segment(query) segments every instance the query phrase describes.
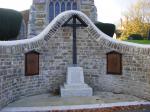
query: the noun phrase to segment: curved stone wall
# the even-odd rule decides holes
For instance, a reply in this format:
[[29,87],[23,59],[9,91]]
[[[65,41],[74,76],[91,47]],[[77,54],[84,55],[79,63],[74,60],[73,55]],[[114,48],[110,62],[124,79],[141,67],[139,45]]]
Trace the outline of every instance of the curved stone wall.
[[[4,107],[9,103],[26,96],[44,93],[49,92],[55,92],[59,91],[59,88],[65,81],[67,67],[72,63],[72,28],[61,28],[62,24],[72,16],[76,14],[84,20],[88,24],[88,28],[81,28],[77,29],[77,34],[78,62],[79,66],[84,67],[85,80],[94,90],[107,91],[129,94],[133,95],[150,100],[150,55],[150,46],[148,45],[131,44],[131,43],[115,40],[101,32],[96,27],[90,20],[87,16],[80,12],[76,11],[67,11],[57,16],[49,25],[46,29],[37,36],[31,39],[12,41],[0,42],[0,108]],[[106,73],[106,67],[107,63],[106,58],[106,53],[111,51],[116,51],[122,54],[122,75],[114,75]],[[39,75],[33,76],[25,76],[25,53],[33,50],[40,53],[39,64]]]

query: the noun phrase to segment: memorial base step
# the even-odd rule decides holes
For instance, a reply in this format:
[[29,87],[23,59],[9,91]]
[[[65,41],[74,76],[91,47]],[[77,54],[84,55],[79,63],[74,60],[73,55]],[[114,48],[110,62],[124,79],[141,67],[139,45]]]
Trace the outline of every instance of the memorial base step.
[[63,87],[65,86],[61,87],[61,97],[67,97],[80,96],[92,96],[93,94],[92,88],[88,87],[79,86],[77,89],[77,85],[75,88],[75,86],[71,87],[69,84],[69,88],[67,88]]

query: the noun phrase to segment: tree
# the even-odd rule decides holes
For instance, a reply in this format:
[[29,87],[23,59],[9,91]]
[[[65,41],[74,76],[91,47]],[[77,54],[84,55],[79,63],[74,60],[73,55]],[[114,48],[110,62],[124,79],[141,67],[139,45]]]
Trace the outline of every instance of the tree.
[[98,22],[94,24],[98,27],[96,28],[98,28],[104,33],[111,37],[113,37],[113,36],[115,32],[116,28],[114,24],[106,23]]
[[0,40],[11,40],[17,38],[18,35],[20,30],[22,20],[22,16],[20,12],[14,11],[16,10],[4,9],[0,8]]
[[124,15],[125,20],[123,22],[123,28],[124,28],[123,30],[122,37],[126,38],[130,36],[132,34],[138,34],[145,38],[148,36],[148,32],[150,28],[150,1],[148,0],[139,0],[134,4],[132,4],[130,8],[129,7],[128,11],[125,12]]

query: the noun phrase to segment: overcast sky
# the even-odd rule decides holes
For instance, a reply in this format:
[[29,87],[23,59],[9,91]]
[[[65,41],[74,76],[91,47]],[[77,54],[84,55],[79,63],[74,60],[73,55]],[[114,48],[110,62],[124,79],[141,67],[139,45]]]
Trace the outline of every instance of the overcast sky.
[[98,14],[98,20],[103,22],[116,23],[119,21],[122,15],[122,12],[126,11],[128,7],[130,7],[131,4],[137,1],[138,0],[95,0],[95,5],[97,6]]
[[[120,20],[122,12],[126,10],[130,5],[130,4],[135,2],[136,1],[138,0],[95,0],[95,5],[97,6],[98,14],[98,20],[102,22],[115,23],[116,23]],[[32,0],[0,0],[0,8],[7,8],[14,9],[19,11],[27,9],[29,9],[32,3]]]

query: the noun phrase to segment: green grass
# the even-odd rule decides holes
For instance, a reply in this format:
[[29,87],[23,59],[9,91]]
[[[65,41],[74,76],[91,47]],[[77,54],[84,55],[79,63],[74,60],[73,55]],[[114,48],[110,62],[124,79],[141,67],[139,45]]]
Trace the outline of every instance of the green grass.
[[150,40],[126,40],[126,41],[134,43],[143,44],[150,44]]

